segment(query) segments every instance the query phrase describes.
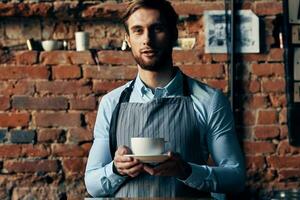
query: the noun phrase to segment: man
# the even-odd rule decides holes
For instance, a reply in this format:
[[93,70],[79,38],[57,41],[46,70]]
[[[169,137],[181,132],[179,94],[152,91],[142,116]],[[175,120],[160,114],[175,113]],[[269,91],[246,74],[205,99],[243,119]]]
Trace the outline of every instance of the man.
[[[231,192],[238,192],[243,189],[245,176],[243,158],[234,130],[234,122],[228,101],[221,92],[186,76],[176,67],[172,63],[172,48],[178,37],[178,31],[176,25],[178,17],[169,2],[165,0],[138,0],[130,3],[123,19],[126,31],[126,40],[137,63],[138,73],[136,79],[114,90],[103,97],[99,106],[94,132],[94,140],[88,160],[85,177],[85,181],[88,192],[93,196],[140,197],[180,197],[195,196],[200,197],[210,191],[216,199],[226,199],[222,193]],[[132,157],[124,156],[130,153],[130,137],[162,137],[169,141],[167,148],[169,158],[165,162],[154,165],[145,164]],[[217,166],[210,167],[206,163],[209,153]]]

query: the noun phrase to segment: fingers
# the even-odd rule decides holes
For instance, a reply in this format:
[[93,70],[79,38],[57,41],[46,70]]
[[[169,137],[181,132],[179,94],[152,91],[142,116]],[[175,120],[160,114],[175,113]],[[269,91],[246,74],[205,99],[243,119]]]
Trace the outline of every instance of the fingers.
[[143,168],[143,164],[141,163],[138,164],[128,169],[121,170],[123,171],[123,172],[131,177],[135,177],[141,173]]
[[154,175],[155,173],[155,172],[154,168],[151,167],[147,165],[144,165],[143,170],[151,175]]
[[132,160],[128,161],[118,161],[116,160],[117,167],[121,169],[127,169],[131,168],[140,163],[138,160],[134,159],[135,160],[130,161]]
[[143,170],[151,175],[158,176],[170,176],[168,175],[172,174],[172,166],[174,166],[174,161],[165,161],[165,162],[155,167],[154,168],[149,166],[150,165],[144,165],[144,166]]
[[114,153],[117,155],[123,155],[131,153],[131,151],[129,147],[125,146],[119,146],[116,152]]
[[143,164],[138,161],[138,160],[128,156],[123,156],[131,153],[131,149],[126,146],[119,146],[115,154],[114,160],[114,164],[118,172],[122,175],[127,175],[131,177],[135,177],[139,175],[143,170]]

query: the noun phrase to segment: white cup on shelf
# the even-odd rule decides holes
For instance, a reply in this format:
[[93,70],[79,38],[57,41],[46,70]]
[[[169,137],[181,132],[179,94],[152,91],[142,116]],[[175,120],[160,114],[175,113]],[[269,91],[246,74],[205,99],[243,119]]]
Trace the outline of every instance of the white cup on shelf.
[[81,31],[79,32],[75,32],[75,39],[76,47],[76,51],[85,51],[89,49],[89,34],[90,33]]

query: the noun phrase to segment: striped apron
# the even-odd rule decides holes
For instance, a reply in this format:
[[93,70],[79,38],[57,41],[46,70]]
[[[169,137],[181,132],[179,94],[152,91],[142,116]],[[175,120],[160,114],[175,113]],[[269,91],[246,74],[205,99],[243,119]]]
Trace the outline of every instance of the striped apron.
[[[157,137],[164,138],[167,142],[165,148],[168,151],[178,152],[185,161],[195,163],[200,165],[206,162],[208,155],[207,146],[203,137],[199,132],[199,126],[197,122],[192,100],[190,94],[186,76],[184,74],[183,79],[183,96],[171,98],[158,98],[146,103],[133,103],[129,102],[130,97],[134,84],[134,80],[122,93],[112,116],[110,131],[110,148],[113,159],[117,146],[124,145],[130,147],[130,137]],[[120,188],[115,192],[115,197],[200,197],[207,196],[207,193],[201,192],[186,185],[179,181],[175,177],[157,176],[152,176],[146,173],[142,173],[134,178],[128,178]]]

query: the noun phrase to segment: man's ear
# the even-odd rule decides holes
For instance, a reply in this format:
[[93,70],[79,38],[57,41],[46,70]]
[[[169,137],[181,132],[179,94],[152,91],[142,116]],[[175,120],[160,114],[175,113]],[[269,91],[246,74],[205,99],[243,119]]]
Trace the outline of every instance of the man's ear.
[[125,35],[125,40],[128,46],[131,48],[131,45],[129,37],[127,33]]

